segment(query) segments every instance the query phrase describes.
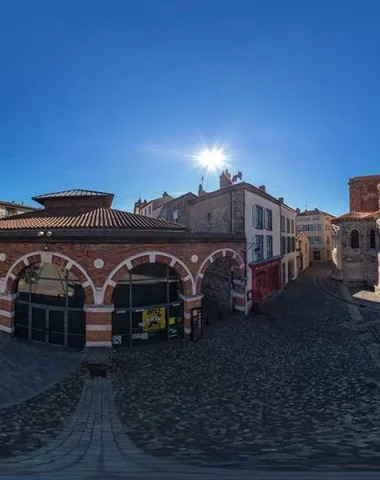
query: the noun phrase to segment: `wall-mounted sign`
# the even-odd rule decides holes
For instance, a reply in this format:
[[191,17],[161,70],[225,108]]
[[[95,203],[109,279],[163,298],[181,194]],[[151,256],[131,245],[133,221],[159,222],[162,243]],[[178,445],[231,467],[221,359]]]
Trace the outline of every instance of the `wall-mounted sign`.
[[192,333],[192,340],[198,340],[202,338],[203,329],[202,320],[202,309],[200,308],[193,308],[191,311]]

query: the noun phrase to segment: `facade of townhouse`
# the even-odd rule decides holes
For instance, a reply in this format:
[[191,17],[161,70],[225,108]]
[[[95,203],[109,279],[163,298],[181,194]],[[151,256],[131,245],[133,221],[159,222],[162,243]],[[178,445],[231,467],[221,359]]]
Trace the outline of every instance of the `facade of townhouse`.
[[134,214],[138,214],[152,218],[158,218],[160,215],[162,209],[166,203],[167,203],[174,199],[165,191],[161,197],[149,201],[145,200],[138,199],[134,206]]
[[306,210],[302,213],[298,208],[296,221],[297,227],[297,232],[303,231],[309,240],[310,250],[310,262],[317,261],[328,261],[332,259],[332,222],[336,218],[332,215],[315,208],[314,210]]
[[11,202],[4,201],[0,201],[0,218],[5,218],[13,215],[17,215],[23,213],[31,212],[35,210],[37,209],[34,207],[27,206],[22,203],[17,203],[13,201]]
[[[232,177],[226,169],[220,176],[220,189],[207,193],[199,186],[198,196],[189,193],[166,204],[160,215],[161,220],[173,221],[177,217],[179,222],[189,226],[195,232],[206,232],[210,233],[244,235],[246,239],[246,248],[241,253],[246,260],[246,269],[244,278],[240,279],[245,285],[244,306],[237,308],[247,313],[251,310],[253,303],[258,302],[279,290],[292,279],[297,277],[295,238],[295,225],[296,211],[286,205],[283,198],[275,198],[267,193],[265,186],[256,187],[245,182],[235,183],[237,176]],[[217,304],[229,306],[235,302],[231,295],[239,295],[231,286],[231,276],[227,264],[223,264],[223,259],[219,259],[208,270],[204,280],[204,293]],[[281,232],[281,217],[284,223],[284,231]]]
[[296,258],[297,255],[296,250],[296,210],[295,210],[284,204],[284,199],[280,196],[280,215],[281,245],[280,252],[282,257],[281,266],[281,273],[282,285],[286,285],[290,281],[295,279],[298,276]]
[[309,267],[310,263],[309,250],[309,240],[304,231],[298,231],[296,238],[296,258],[298,275]]

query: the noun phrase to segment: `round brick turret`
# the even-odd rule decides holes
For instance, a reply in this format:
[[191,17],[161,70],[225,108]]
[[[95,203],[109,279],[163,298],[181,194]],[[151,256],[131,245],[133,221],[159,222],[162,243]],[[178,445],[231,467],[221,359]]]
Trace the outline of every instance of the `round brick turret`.
[[379,193],[380,175],[371,175],[367,176],[354,177],[349,180],[350,202],[350,212],[370,212],[379,210]]

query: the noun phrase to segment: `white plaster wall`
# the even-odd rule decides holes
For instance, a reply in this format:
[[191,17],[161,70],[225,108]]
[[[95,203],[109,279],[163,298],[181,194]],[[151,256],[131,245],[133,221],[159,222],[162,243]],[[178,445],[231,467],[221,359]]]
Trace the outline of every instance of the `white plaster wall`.
[[[279,205],[252,192],[245,190],[245,209],[244,213],[245,219],[245,233],[247,240],[247,281],[245,294],[252,289],[252,280],[251,269],[249,266],[252,260],[252,250],[256,247],[252,245],[253,237],[256,235],[264,235],[264,260],[266,255],[265,246],[265,238],[268,234],[273,237],[273,257],[280,255],[280,218]],[[266,209],[272,209],[272,230],[258,229],[255,228],[252,223],[252,207],[255,205],[259,205]],[[246,313],[248,313],[252,306],[252,301],[246,300]]]

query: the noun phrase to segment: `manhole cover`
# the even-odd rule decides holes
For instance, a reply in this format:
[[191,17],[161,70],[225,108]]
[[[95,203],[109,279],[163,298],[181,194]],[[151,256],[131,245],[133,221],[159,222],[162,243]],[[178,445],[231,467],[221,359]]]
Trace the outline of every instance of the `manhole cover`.
[[107,374],[108,366],[103,364],[91,364],[87,366],[89,373],[90,377],[97,377],[106,378]]

